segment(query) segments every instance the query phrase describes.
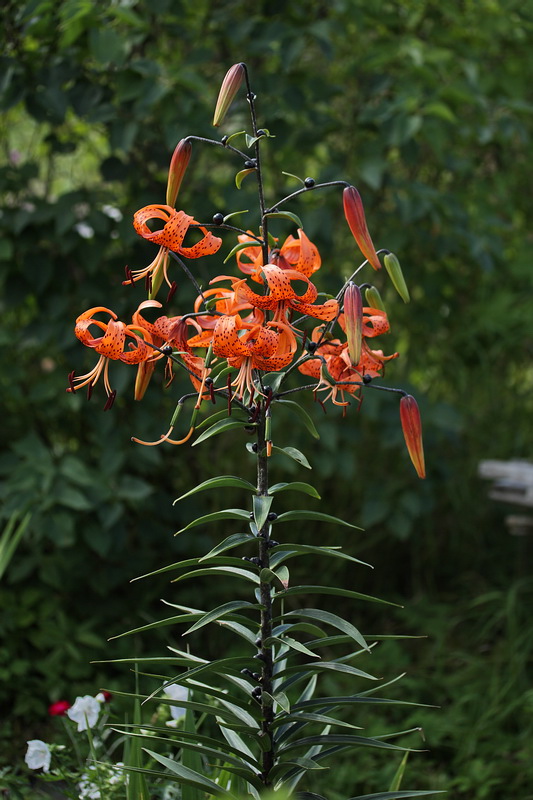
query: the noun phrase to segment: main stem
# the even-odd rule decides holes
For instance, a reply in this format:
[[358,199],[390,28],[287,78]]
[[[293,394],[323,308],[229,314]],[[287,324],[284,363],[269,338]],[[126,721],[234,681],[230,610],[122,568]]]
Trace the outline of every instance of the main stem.
[[[271,743],[269,748],[262,752],[262,773],[261,777],[265,786],[270,786],[268,776],[274,764],[274,753],[271,728],[274,717],[274,710],[272,698],[273,690],[273,652],[272,647],[265,644],[272,635],[272,608],[271,583],[260,581],[261,618],[260,625],[260,636],[257,644],[258,648],[258,656],[261,662],[261,705],[263,717],[261,727],[263,735],[269,739]],[[269,487],[268,472],[268,459],[266,455],[265,416],[265,410],[263,406],[259,417],[257,429],[257,496],[267,496]],[[260,569],[269,568],[269,523],[268,518],[258,532]]]

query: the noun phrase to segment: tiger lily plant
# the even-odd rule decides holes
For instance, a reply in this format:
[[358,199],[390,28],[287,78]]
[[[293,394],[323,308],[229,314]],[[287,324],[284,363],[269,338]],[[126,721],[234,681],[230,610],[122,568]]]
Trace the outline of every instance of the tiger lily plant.
[[[361,683],[376,678],[351,664],[373,648],[352,622],[331,611],[291,602],[292,595],[329,594],[366,601],[376,599],[341,587],[293,586],[286,560],[301,554],[347,559],[353,564],[363,564],[337,548],[281,541],[282,523],[306,520],[353,528],[357,526],[325,513],[302,509],[279,513],[273,510],[279,493],[289,490],[320,498],[308,482],[272,483],[269,475],[279,456],[311,469],[306,456],[294,447],[282,447],[280,430],[272,421],[279,407],[297,414],[313,436],[319,437],[311,415],[293,399],[300,392],[310,393],[324,408],[327,401],[345,417],[351,404],[359,407],[365,391],[378,390],[399,401],[401,425],[410,457],[419,477],[426,477],[420,417],[415,399],[404,390],[383,385],[385,366],[400,355],[392,348],[373,345],[390,337],[389,319],[376,286],[355,281],[367,266],[382,287],[388,273],[405,302],[410,298],[395,255],[374,247],[358,190],[344,180],[319,183],[310,177],[286,197],[265,199],[262,150],[273,136],[259,125],[247,68],[241,62],[231,68],[223,82],[213,121],[221,127],[244,85],[251,119],[251,132],[211,139],[189,136],[179,142],[171,159],[165,203],[148,205],[134,213],[133,229],[159,252],[147,267],[126,271],[125,284],[147,283],[148,297],[139,301],[128,325],[105,306],[91,308],[76,319],[75,335],[100,356],[95,368],[80,377],[70,374],[68,393],[87,387],[89,395],[102,375],[109,409],[115,397],[108,374],[110,359],[138,367],[134,398],[141,400],[160,364],[170,393],[182,379],[187,383],[167,430],[153,439],[132,438],[143,446],[199,444],[226,432],[255,438],[245,446],[256,462],[257,484],[236,476],[220,476],[204,482],[183,496],[225,485],[252,495],[250,504],[201,516],[178,532],[217,521],[229,523],[231,533],[202,558],[190,558],[157,571],[177,570],[180,580],[208,575],[248,581],[254,589],[253,599],[227,602],[210,611],[173,603],[180,614],[136,628],[135,634],[165,624],[187,623],[192,645],[171,647],[173,666],[158,668],[145,702],[176,703],[185,710],[184,729],[151,727],[148,735],[138,712],[125,731],[131,741],[146,740],[145,754],[175,777],[189,800],[200,800],[206,796],[259,800],[264,789],[291,793],[302,779],[312,788],[301,797],[324,800],[310,776],[337,751],[363,745],[402,755],[406,748],[383,737],[364,736],[351,721],[339,719],[334,712],[368,701],[374,687],[345,697],[315,696],[321,673],[340,673]],[[193,214],[175,208],[195,142],[218,147],[238,162],[237,186],[256,175],[259,215],[245,229],[233,226],[235,214],[215,213],[210,222],[198,222]],[[334,297],[321,290],[322,257],[295,213],[284,209],[306,192],[341,189],[345,218],[363,258]],[[194,652],[194,634],[208,624],[222,626],[226,634],[244,639],[243,657],[206,659]],[[196,300],[185,308],[167,297],[166,309],[156,297],[163,282],[174,288],[168,272],[171,259],[194,285]],[[216,256],[225,244],[236,268],[229,274],[215,273],[204,288],[188,263]],[[137,798],[146,797],[155,772],[144,768],[139,746],[136,762],[128,764]],[[425,796],[427,792],[398,792],[400,776],[390,790],[371,797],[387,798]],[[172,760],[153,750],[160,738],[181,750]],[[184,686],[186,700],[173,701],[165,688]],[[291,224],[293,233],[275,238],[269,228]],[[248,153],[233,145],[239,135]],[[240,559],[231,553],[241,547],[245,554]],[[345,650],[340,656],[329,655],[339,646]],[[238,520],[239,532],[231,530],[231,520]],[[224,241],[210,229],[232,237]],[[385,253],[386,270],[379,269]]]

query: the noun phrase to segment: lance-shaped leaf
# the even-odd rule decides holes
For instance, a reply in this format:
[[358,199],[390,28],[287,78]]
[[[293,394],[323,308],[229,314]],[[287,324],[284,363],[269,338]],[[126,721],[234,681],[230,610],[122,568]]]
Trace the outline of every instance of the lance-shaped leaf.
[[[316,554],[320,556],[324,556],[335,557],[351,561],[373,569],[372,565],[360,560],[341,551],[340,547],[304,545],[291,543],[283,543],[273,548],[273,553],[277,558],[281,553],[284,559],[293,557],[299,554]],[[276,562],[279,563],[280,559]]]
[[355,283],[350,282],[347,287],[344,296],[344,315],[349,356],[353,366],[357,366],[361,358],[362,346],[362,337],[363,307],[361,293],[359,288]]
[[166,197],[166,204],[171,207],[175,206],[177,196],[192,153],[192,145],[190,141],[186,139],[182,139],[177,145],[174,151],[169,168]]
[[285,613],[284,617],[293,616],[302,617],[308,619],[316,620],[330,625],[340,630],[347,635],[366,650],[370,651],[369,647],[361,633],[350,623],[342,618],[330,612],[319,609],[306,608],[300,609]]
[[205,431],[194,441],[193,446],[195,446],[208,439],[223,432],[233,429],[254,426],[254,424],[246,421],[243,422],[227,418],[219,421],[214,424]]
[[401,800],[402,798],[425,797],[441,793],[446,793],[445,790],[416,790],[414,791],[390,791],[370,794],[349,798],[349,800]]
[[186,635],[206,625],[238,610],[246,608],[257,609],[257,605],[247,601],[230,601],[206,613],[192,626],[182,635]]
[[213,119],[213,126],[218,127],[222,122],[242,83],[245,73],[245,69],[243,63],[239,63],[234,65],[229,69],[224,78],[218,96]]
[[275,494],[279,492],[290,491],[298,491],[308,495],[317,499],[321,499],[320,496],[315,488],[309,484],[302,482],[282,482],[274,485],[269,488],[269,494]]
[[269,495],[254,495],[253,500],[253,516],[258,531],[261,531],[267,519],[273,499],[273,497]]
[[282,399],[276,401],[281,405],[286,407],[295,413],[302,421],[309,432],[314,438],[319,439],[320,437],[315,425],[312,419],[305,409],[304,409],[297,403],[293,401]]
[[283,218],[288,219],[296,224],[298,228],[303,229],[303,224],[299,217],[295,214],[291,212],[285,211],[273,211],[265,214],[265,217]]
[[293,447],[289,447],[281,448],[274,445],[271,450],[278,452],[283,453],[298,463],[305,468],[312,469],[306,457],[302,452],[297,449]]
[[178,498],[172,503],[174,504],[196,493],[209,489],[223,487],[231,487],[242,488],[254,492],[256,491],[256,487],[247,480],[234,476],[220,476],[204,481]]
[[279,598],[290,595],[307,594],[318,594],[342,596],[348,598],[356,599],[389,605],[402,608],[402,606],[391,601],[349,590],[339,587],[312,585],[302,585],[288,588],[283,591],[279,591],[275,596]]
[[185,527],[179,530],[176,535],[190,529],[207,523],[224,519],[244,519],[249,520],[249,512],[242,509],[227,509],[209,514],[196,519],[191,522]]
[[414,397],[410,395],[403,395],[400,401],[400,416],[402,428],[407,448],[412,462],[420,479],[426,477],[420,413],[417,403]]
[[322,512],[313,511],[305,509],[290,511],[279,515],[273,524],[303,519],[330,522],[335,524],[353,528],[359,530],[364,530],[360,527],[341,519]]
[[199,564],[219,554],[235,547],[245,542],[254,541],[255,537],[250,534],[244,533],[237,533],[231,535],[218,544],[204,556],[199,559]]
[[250,247],[260,247],[262,246],[261,242],[251,241],[244,241],[246,242],[241,242],[234,246],[230,251],[226,257],[223,262],[225,264],[234,255],[241,250]]
[[405,303],[410,302],[410,296],[398,258],[392,253],[387,253],[384,257],[384,264],[394,286],[398,293]]
[[257,170],[254,168],[248,168],[240,171],[236,174],[235,179],[236,188],[240,189],[243,181],[245,177],[251,173],[255,172]]
[[344,213],[351,231],[362,253],[375,270],[379,270],[381,265],[368,230],[362,202],[360,195],[355,187],[349,186],[344,189],[343,196]]
[[210,795],[221,797],[233,798],[232,794],[201,774],[185,767],[172,759],[150,750],[146,748],[143,748],[150,756],[169,770],[169,772],[179,777],[181,782],[202,790]]

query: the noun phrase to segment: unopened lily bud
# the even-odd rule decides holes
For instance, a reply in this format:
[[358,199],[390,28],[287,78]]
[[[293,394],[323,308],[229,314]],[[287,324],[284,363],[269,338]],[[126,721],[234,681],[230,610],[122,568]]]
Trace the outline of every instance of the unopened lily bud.
[[363,307],[361,293],[359,287],[351,281],[348,285],[344,295],[344,308],[345,328],[347,337],[348,351],[352,365],[357,366],[361,358],[362,344],[362,333]]
[[182,139],[177,145],[174,151],[169,168],[166,198],[166,204],[174,208],[179,190],[192,153],[192,144],[186,139]]
[[240,87],[244,77],[245,71],[244,66],[241,62],[232,66],[227,72],[220,89],[217,101],[212,124],[217,127],[222,123],[228,110]]
[[380,294],[377,288],[373,286],[371,286],[365,289],[365,296],[368,306],[386,312],[386,309]]
[[138,401],[142,400],[147,389],[155,369],[156,363],[155,361],[144,361],[138,364],[134,393],[134,399]]
[[351,231],[362,253],[375,270],[379,270],[381,265],[368,230],[365,217],[362,201],[359,193],[355,187],[349,186],[344,189],[343,196],[344,213]]
[[384,264],[394,286],[398,293],[405,303],[410,302],[410,295],[397,257],[393,253],[389,253],[384,256]]
[[420,413],[418,407],[416,400],[410,395],[404,395],[400,401],[400,416],[403,433],[409,454],[412,462],[418,475],[422,479],[426,477]]

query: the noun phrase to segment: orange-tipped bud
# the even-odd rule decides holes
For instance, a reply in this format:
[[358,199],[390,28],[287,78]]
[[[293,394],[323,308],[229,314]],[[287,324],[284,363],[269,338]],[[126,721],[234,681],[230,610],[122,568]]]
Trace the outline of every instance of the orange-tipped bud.
[[406,395],[401,397],[400,406],[400,416],[402,428],[409,455],[418,475],[422,479],[426,477],[420,413],[416,400],[410,395]]
[[242,83],[245,73],[244,65],[241,62],[232,66],[227,72],[220,89],[217,101],[212,124],[217,127],[222,123],[229,108]]
[[398,258],[392,253],[389,253],[384,256],[384,264],[394,286],[398,293],[405,303],[410,302],[410,297],[409,293]]
[[368,230],[365,217],[362,201],[358,191],[354,186],[344,188],[343,197],[344,213],[351,231],[361,251],[365,257],[370,263],[374,269],[379,270],[381,265]]
[[169,168],[166,197],[166,204],[171,207],[175,206],[177,196],[186,170],[192,153],[192,144],[186,139],[182,139],[177,145],[174,151]]
[[348,285],[344,295],[344,310],[345,328],[347,337],[348,351],[352,365],[357,366],[361,358],[362,344],[362,335],[363,307],[361,293],[359,287],[351,281]]
[[147,389],[156,366],[156,361],[142,361],[138,366],[135,384],[134,395],[134,399],[138,401],[142,400]]

